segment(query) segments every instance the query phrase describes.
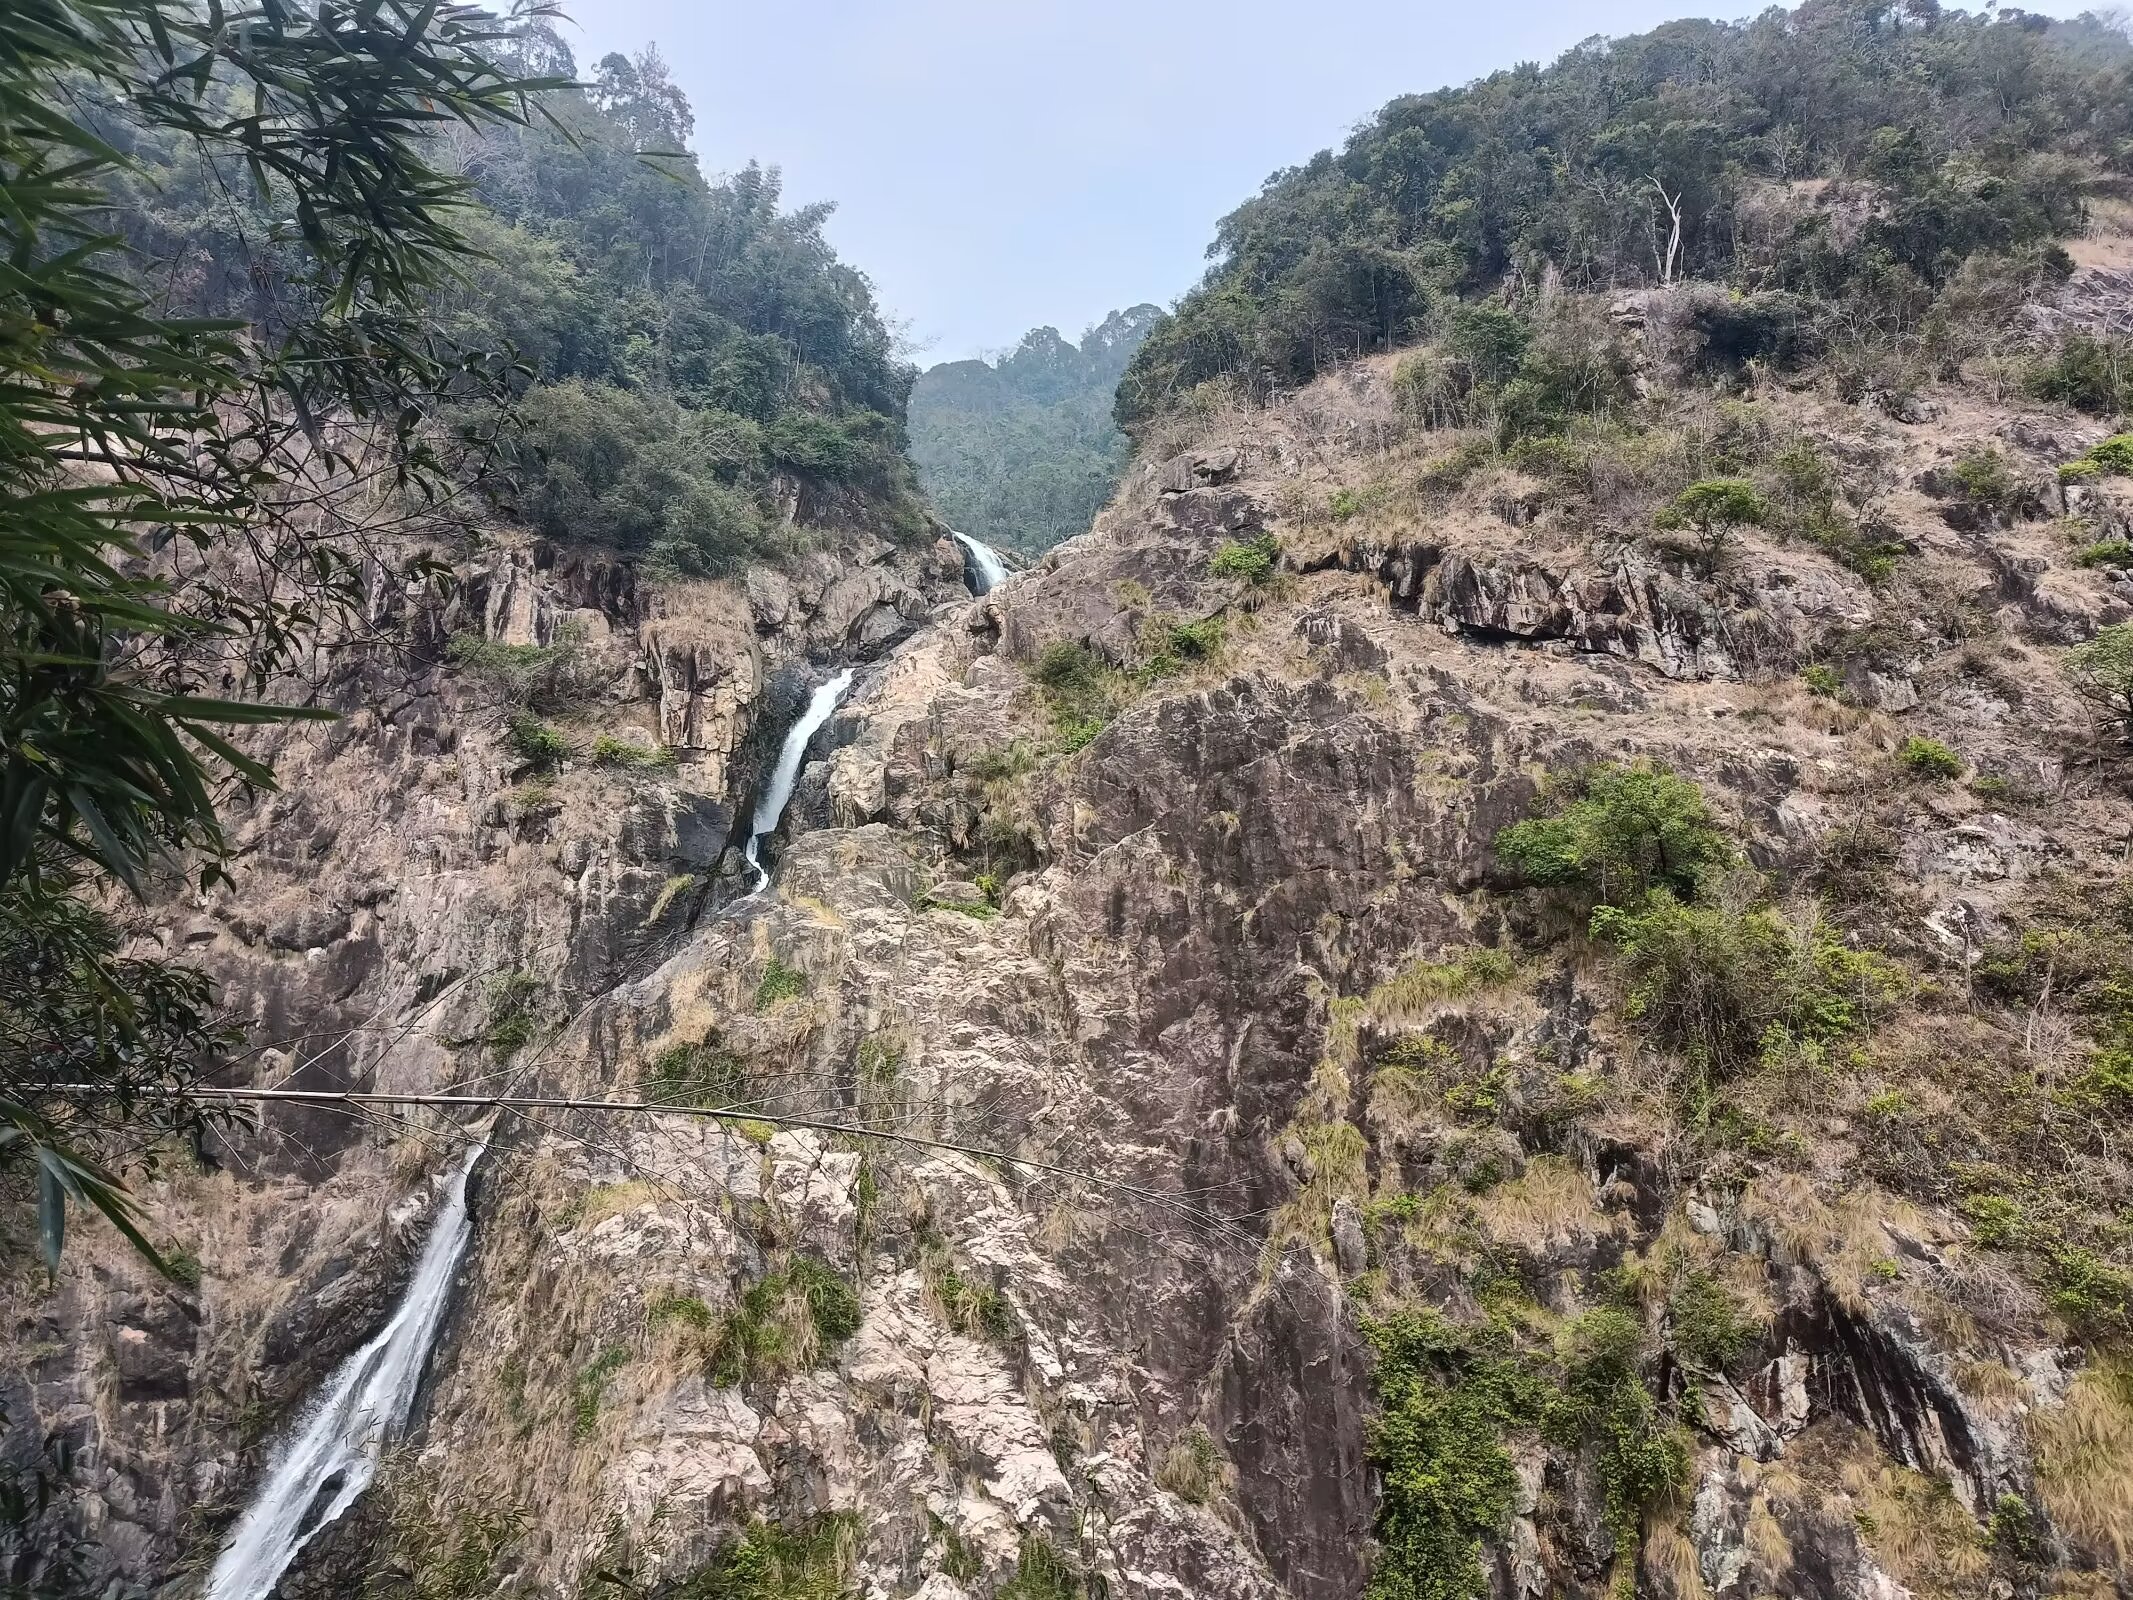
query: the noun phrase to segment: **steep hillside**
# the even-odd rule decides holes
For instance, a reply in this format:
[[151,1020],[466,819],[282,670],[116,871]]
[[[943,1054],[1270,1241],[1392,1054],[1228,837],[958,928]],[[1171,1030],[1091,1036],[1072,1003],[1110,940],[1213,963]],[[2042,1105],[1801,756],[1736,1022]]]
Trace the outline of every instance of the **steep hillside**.
[[1086,333],[1078,347],[1050,328],[1033,329],[1015,350],[993,362],[974,360],[940,364],[920,375],[909,402],[911,450],[924,491],[951,525],[994,546],[1032,556],[1083,530],[1113,492],[1130,456],[1129,446],[1111,416],[1113,394],[1127,363],[1161,312],[1150,304],[1114,313]]

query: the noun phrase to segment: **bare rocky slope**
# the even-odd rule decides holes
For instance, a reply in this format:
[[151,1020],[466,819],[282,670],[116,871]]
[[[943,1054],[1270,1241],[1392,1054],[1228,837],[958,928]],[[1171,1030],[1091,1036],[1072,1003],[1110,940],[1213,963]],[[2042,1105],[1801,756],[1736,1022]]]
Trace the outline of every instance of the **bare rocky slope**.
[[[2061,487],[2054,472],[2108,432],[2095,420],[1966,391],[1849,405],[1808,384],[1680,393],[1652,433],[1761,467],[1804,444],[1869,508],[1885,560],[1874,581],[1779,528],[1744,528],[1709,562],[1595,510],[1601,465],[1507,464],[1402,416],[1382,360],[1263,409],[1200,419],[1144,460],[1094,529],[984,599],[959,598],[957,556],[852,548],[790,575],[656,592],[583,552],[502,548],[447,615],[381,596],[379,619],[436,660],[447,635],[574,647],[601,687],[574,726],[672,746],[678,766],[516,773],[481,659],[343,686],[350,718],[281,752],[286,789],[250,818],[237,894],[169,912],[157,936],[212,966],[259,1027],[258,1080],[698,1101],[724,1119],[527,1114],[499,1121],[478,1179],[476,1237],[414,1437],[363,1506],[309,1549],[283,1593],[1341,1597],[1454,1591],[1387,1587],[1402,1540],[1468,1542],[1451,1496],[1490,1510],[1480,1570],[1495,1595],[2100,1595],[2133,1592],[2133,1397],[2115,1352],[2132,1177],[2093,1087],[2093,968],[2127,949],[2125,766],[2063,669],[2066,648],[2133,614],[2133,579],[2080,549],[2127,533],[2133,478]],[[75,1446],[61,1507],[91,1578],[190,1593],[281,1418],[383,1315],[452,1141],[321,1112],[283,1114],[147,1188],[160,1228],[198,1251],[197,1287],[163,1287],[101,1239],[72,1252],[55,1288],[15,1268],[8,1412]],[[1641,761],[1696,782],[1747,868],[1733,888],[1865,986],[1851,1019],[1694,1097],[1640,1010],[1636,968],[1497,853],[1499,830],[1564,802],[1580,770]],[[802,784],[770,891],[743,901],[730,847],[808,660],[862,665]],[[1600,1308],[1634,1331],[1625,1359],[1679,1465],[1625,1488],[1618,1435],[1564,1428],[1533,1385],[1576,1393]],[[2005,472],[1984,495],[1958,466],[1989,450]],[[1947,745],[1953,770],[1903,754],[1921,736]]]

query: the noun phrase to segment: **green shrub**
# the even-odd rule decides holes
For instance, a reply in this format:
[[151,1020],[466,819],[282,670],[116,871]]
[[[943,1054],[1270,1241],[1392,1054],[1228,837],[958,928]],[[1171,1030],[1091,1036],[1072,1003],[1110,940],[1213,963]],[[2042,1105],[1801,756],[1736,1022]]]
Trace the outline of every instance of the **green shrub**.
[[1465,440],[1447,452],[1425,463],[1415,475],[1415,489],[1421,494],[1445,494],[1457,489],[1498,456],[1498,446],[1493,438],[1483,436]]
[[1877,519],[1870,517],[1854,518],[1836,510],[1808,515],[1800,525],[1800,531],[1829,557],[1873,584],[1885,582],[1894,572],[1898,561],[1910,550],[1902,540],[1885,531]]
[[1629,979],[1628,1012],[1656,1042],[1682,1056],[1708,1080],[1730,1077],[1759,1062],[1773,1062],[1798,1051],[1816,1056],[1828,1044],[1863,1031],[1906,992],[1903,970],[1878,954],[1854,949],[1811,912],[1788,919],[1767,906],[1745,909],[1729,904],[1683,904],[1659,889],[1634,910],[1604,905],[1593,913],[1592,934],[1617,952]]
[[2106,417],[2133,410],[2133,343],[2071,332],[2051,356],[2032,365],[2023,385],[2031,395]]
[[2086,1249],[2071,1246],[2054,1249],[2048,1258],[2046,1283],[2049,1302],[2053,1310],[2086,1342],[2114,1341],[2124,1336],[2133,1320],[2133,1274]]
[[1121,678],[1095,650],[1081,641],[1058,641],[1046,647],[1031,670],[1059,743],[1070,752],[1080,749],[1096,737],[1115,713]]
[[1487,1589],[1481,1561],[1483,1545],[1500,1534],[1519,1494],[1519,1480],[1503,1441],[1512,1431],[1535,1430],[1569,1454],[1593,1453],[1624,1575],[1633,1572],[1642,1513],[1687,1476],[1687,1449],[1641,1380],[1642,1330],[1628,1314],[1603,1307],[1568,1323],[1552,1352],[1518,1351],[1502,1309],[1519,1301],[1514,1279],[1494,1290],[1483,1284],[1477,1294],[1500,1309],[1483,1328],[1459,1328],[1434,1311],[1408,1309],[1362,1325],[1374,1352],[1379,1410],[1370,1427],[1368,1453],[1382,1483],[1375,1529],[1382,1550],[1366,1591],[1367,1600],[1469,1600]]
[[603,734],[596,738],[590,750],[590,760],[599,767],[641,771],[672,770],[677,763],[673,751],[664,747],[643,745],[634,741]]
[[471,631],[453,634],[446,644],[446,659],[522,710],[538,713],[558,713],[570,710],[595,694],[598,686],[584,653],[582,629],[559,628],[552,645],[508,644]]
[[1544,887],[1576,890],[1589,904],[1630,905],[1656,887],[1690,897],[1709,876],[1734,864],[1737,852],[1715,822],[1698,785],[1664,770],[1641,762],[1631,766],[1600,766],[1584,774],[1552,816],[1524,820],[1496,834],[1493,847],[1500,858],[1529,882]]
[[1686,1274],[1668,1297],[1667,1316],[1670,1345],[1685,1364],[1702,1371],[1723,1372],[1744,1353],[1757,1331],[1727,1287],[1710,1272],[1694,1271]]
[[1131,677],[1134,683],[1145,687],[1181,672],[1188,663],[1206,663],[1220,656],[1226,633],[1225,619],[1217,615],[1187,623],[1149,622],[1142,630],[1141,643],[1146,655]]
[[1355,490],[1343,487],[1334,491],[1328,502],[1328,513],[1335,522],[1350,520],[1364,509],[1364,500]]
[[[2098,1049],[2077,1081],[2076,1090],[2080,1098],[2112,1108],[2133,1107],[2133,1049],[2121,1044]],[[2129,1019],[2120,1019],[2119,1032],[2123,1032]]]
[[1228,541],[1217,550],[1210,563],[1210,571],[1214,576],[1237,578],[1255,586],[1266,583],[1277,570],[1280,553],[1278,542],[1270,535],[1260,535],[1246,541]]
[[1542,1427],[1552,1440],[1569,1448],[1595,1447],[1606,1515],[1632,1583],[1618,1586],[1618,1593],[1633,1593],[1634,1568],[1644,1509],[1686,1481],[1690,1457],[1680,1429],[1668,1423],[1639,1374],[1644,1330],[1631,1315],[1614,1307],[1600,1307],[1575,1318],[1558,1337],[1563,1371],[1560,1386],[1552,1391]]
[[2057,469],[2058,480],[2064,485],[2080,484],[2096,480],[2103,476],[2103,469],[2099,463],[2084,458],[2059,465]]
[[2133,565],[2133,543],[2121,538],[2115,537],[2090,543],[2077,556],[2078,563],[2085,567],[2104,565],[2126,566]]
[[195,1250],[187,1245],[165,1250],[164,1259],[167,1275],[172,1281],[188,1289],[199,1289],[204,1277],[203,1263]]
[[1834,699],[1839,697],[1842,689],[1842,681],[1835,669],[1825,664],[1818,663],[1808,667],[1802,674],[1802,681],[1811,693],[1819,697]]
[[1701,480],[1682,490],[1654,519],[1661,529],[1694,529],[1698,535],[1705,563],[1716,563],[1735,530],[1741,526],[1760,525],[1767,519],[1770,507],[1753,484],[1738,477]]
[[1988,1524],[1987,1541],[1996,1553],[2015,1563],[2028,1563],[2037,1560],[2042,1550],[2042,1540],[2037,1515],[2027,1503],[2017,1495],[2003,1494],[1996,1504]]
[[1451,315],[1446,340],[1447,351],[1464,369],[1468,382],[1475,388],[1490,389],[1509,383],[1517,373],[1534,338],[1532,326],[1516,312],[1502,305],[1471,303],[1458,306]]
[[1911,735],[1904,740],[1898,751],[1898,758],[1904,768],[1915,775],[1940,779],[1960,777],[1964,769],[1964,762],[1953,749],[1941,741],[1927,736]]
[[1366,1593],[1370,1600],[1468,1600],[1486,1590],[1481,1560],[1482,1543],[1498,1535],[1517,1500],[1520,1481],[1502,1441],[1508,1431],[1537,1417],[1545,1403],[1545,1386],[1497,1345],[1476,1345],[1433,1311],[1404,1311],[1382,1321],[1366,1321],[1362,1330],[1376,1353],[1375,1385],[1380,1406],[1368,1439],[1369,1458],[1382,1478],[1375,1528],[1381,1551]]
[[493,975],[486,982],[486,1019],[480,1042],[500,1061],[507,1060],[532,1040],[537,1030],[537,1005],[546,987],[528,971],[515,970]]
[[1959,457],[1950,472],[1960,496],[1972,505],[1999,511],[2011,510],[2020,496],[2020,487],[2002,453],[1992,446],[1971,450]]
[[2090,448],[2084,455],[2083,459],[2096,465],[2101,471],[2110,474],[2133,476],[2133,431],[2116,435]]
[[551,771],[571,754],[571,746],[559,730],[532,714],[522,711],[513,713],[506,723],[505,738],[507,747],[527,766],[537,771]]
[[1973,1234],[1978,1244],[1987,1248],[2018,1248],[2028,1239],[2030,1226],[2027,1213],[2017,1200],[2007,1195],[1989,1192],[1965,1195],[1958,1206],[1972,1225]]
[[772,955],[755,990],[753,1005],[756,1011],[763,1012],[783,1002],[807,995],[809,985],[805,973]]
[[2118,623],[2101,628],[2094,638],[2068,652],[2065,668],[2074,687],[2118,722],[2123,736],[2133,741],[2133,623]]

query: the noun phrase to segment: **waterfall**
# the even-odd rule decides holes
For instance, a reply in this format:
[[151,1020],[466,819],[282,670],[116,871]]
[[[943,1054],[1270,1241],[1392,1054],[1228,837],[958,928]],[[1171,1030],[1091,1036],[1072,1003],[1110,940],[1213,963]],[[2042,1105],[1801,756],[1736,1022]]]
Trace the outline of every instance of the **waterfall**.
[[803,712],[787,734],[769,782],[759,798],[744,856],[758,878],[752,895],[768,885],[769,875],[759,860],[761,841],[777,829],[792,794],[809,742],[834,711],[853,681],[853,670],[848,668],[816,688]]
[[974,578],[973,587],[976,594],[981,596],[990,592],[1007,579],[1007,571],[998,553],[986,544],[959,532],[952,532],[952,536],[964,549]]
[[442,1322],[456,1269],[471,1235],[466,1185],[485,1144],[468,1152],[445,1196],[400,1303],[383,1328],[340,1366],[292,1433],[277,1448],[255,1498],[233,1530],[209,1577],[204,1600],[266,1600],[309,1538],[343,1514],[373,1481],[382,1451],[404,1431],[413,1408],[426,1360]]

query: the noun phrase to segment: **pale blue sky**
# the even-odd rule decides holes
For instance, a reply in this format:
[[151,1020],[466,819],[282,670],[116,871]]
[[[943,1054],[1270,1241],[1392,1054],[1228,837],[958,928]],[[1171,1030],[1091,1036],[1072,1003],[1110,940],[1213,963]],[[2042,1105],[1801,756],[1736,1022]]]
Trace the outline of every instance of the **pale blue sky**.
[[[1198,279],[1215,222],[1275,171],[1332,144],[1392,96],[1462,82],[1523,60],[1548,60],[1592,33],[1635,33],[1676,15],[1750,15],[1760,5],[1689,0],[1365,0],[1278,4],[1270,0],[1006,0],[565,0],[577,26],[565,30],[586,72],[602,53],[656,41],[696,109],[696,149],[707,172],[729,170],[752,158],[784,168],[788,202],[836,201],[829,232],[841,255],[867,273],[922,365],[999,349],[1047,322],[1073,335],[1111,309],[1147,299],[1166,304]],[[2028,0],[2027,10],[2073,16],[2097,0]]]

